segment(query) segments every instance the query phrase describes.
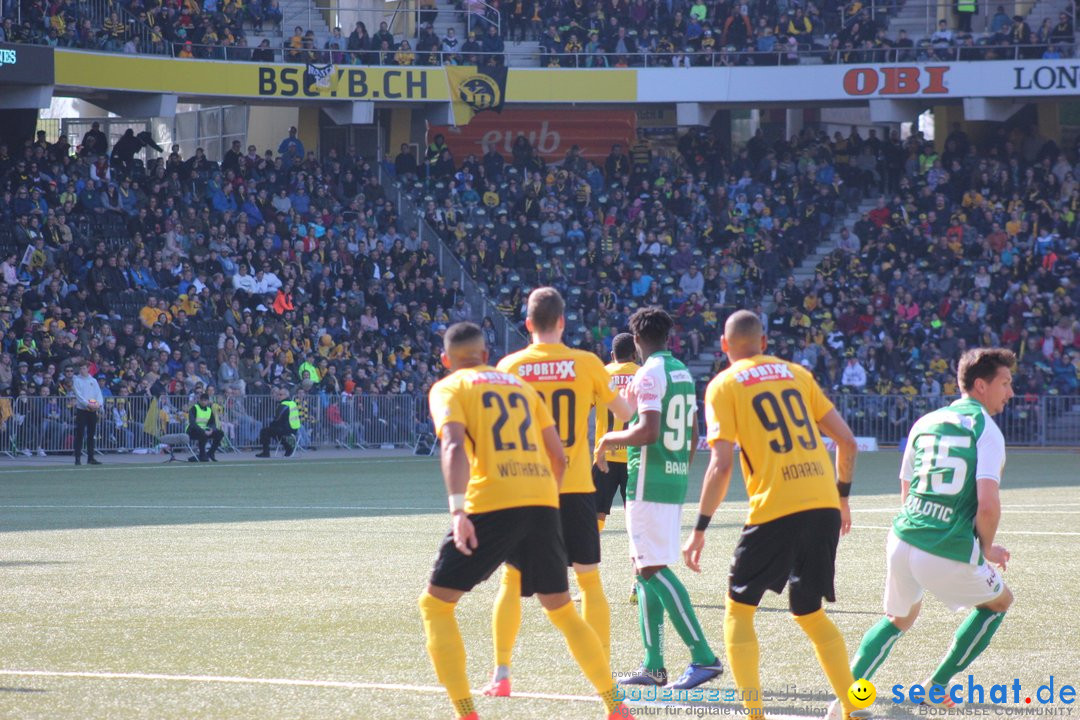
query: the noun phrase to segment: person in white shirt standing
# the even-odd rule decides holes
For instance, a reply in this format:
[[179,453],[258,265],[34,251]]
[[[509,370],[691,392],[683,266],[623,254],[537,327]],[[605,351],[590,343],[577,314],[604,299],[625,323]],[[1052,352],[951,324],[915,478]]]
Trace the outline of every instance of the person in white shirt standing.
[[73,380],[73,389],[76,401],[75,406],[74,455],[76,466],[81,465],[81,456],[85,438],[88,465],[102,464],[95,457],[95,438],[98,414],[103,404],[103,398],[99,384],[89,373],[89,367],[87,361],[80,361],[78,365],[78,373]]

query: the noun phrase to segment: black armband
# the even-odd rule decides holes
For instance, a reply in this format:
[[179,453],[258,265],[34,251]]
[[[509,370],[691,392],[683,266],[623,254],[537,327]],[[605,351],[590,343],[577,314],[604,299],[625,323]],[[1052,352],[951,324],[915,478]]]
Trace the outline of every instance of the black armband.
[[705,531],[711,521],[711,517],[703,514],[699,514],[695,528],[696,531]]
[[840,497],[845,498],[849,497],[851,491],[852,483],[837,482],[837,486]]

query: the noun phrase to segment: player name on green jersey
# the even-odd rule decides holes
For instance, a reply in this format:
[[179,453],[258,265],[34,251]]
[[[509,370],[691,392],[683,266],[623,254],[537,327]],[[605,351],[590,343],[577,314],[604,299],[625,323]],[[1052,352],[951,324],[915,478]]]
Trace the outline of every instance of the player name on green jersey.
[[901,469],[901,479],[910,483],[909,494],[893,525],[895,534],[904,541],[929,553],[965,563],[980,564],[984,562],[975,530],[974,520],[978,505],[977,479],[985,478],[1000,482],[1005,460],[1005,445],[1001,431],[980,402],[970,398],[963,398],[946,407],[927,414],[917,420],[910,431]]
[[635,403],[638,416],[647,411],[659,412],[660,418],[660,434],[656,442],[643,447],[629,447],[628,452],[628,470],[627,500],[634,500],[673,504],[683,504],[687,490],[689,462],[696,414],[696,397],[694,381],[686,366],[666,351],[652,354],[635,375],[628,388],[630,399]]

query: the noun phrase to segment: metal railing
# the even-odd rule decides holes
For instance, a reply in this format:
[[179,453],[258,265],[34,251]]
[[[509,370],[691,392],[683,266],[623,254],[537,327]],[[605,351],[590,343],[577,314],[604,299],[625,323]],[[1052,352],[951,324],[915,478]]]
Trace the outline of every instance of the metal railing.
[[[298,436],[301,447],[357,449],[385,447],[414,447],[432,432],[426,396],[414,394],[339,396],[298,392],[293,398],[300,406],[302,425]],[[165,395],[159,398],[140,396],[106,398],[97,423],[96,446],[102,452],[158,452],[164,435],[186,432],[192,395]],[[74,436],[74,402],[70,396],[0,397],[0,454],[10,457],[72,452]],[[1032,395],[1015,397],[995,419],[1009,446],[1057,446],[1080,447],[1080,396]],[[874,437],[882,445],[897,445],[904,442],[913,422],[923,414],[950,403],[956,397],[921,395],[858,395],[838,393],[833,396],[836,407],[857,436]],[[259,446],[259,431],[276,417],[279,403],[270,396],[227,394],[215,396],[213,403],[221,427],[226,437],[222,450],[252,450]]]
[[[1048,48],[1045,44],[1020,45],[990,44],[935,46],[926,40],[910,48],[825,48],[802,44],[792,51],[785,47],[767,52],[726,50],[681,52],[639,52],[619,54],[602,51],[588,52],[547,52],[511,47],[500,53],[478,51],[446,53],[439,50],[421,51],[412,46],[406,50],[412,61],[403,65],[394,60],[400,49],[356,51],[333,49],[207,45],[173,43],[170,53],[178,57],[185,48],[191,51],[195,59],[223,60],[245,62],[278,62],[370,66],[421,67],[448,64],[484,64],[488,57],[496,57],[499,62],[517,66],[528,66],[600,69],[626,67],[704,67],[781,66],[803,64],[864,64],[902,62],[908,63],[1040,59]],[[1076,44],[1053,45],[1062,59],[1076,57]]]
[[[1080,447],[1080,396],[1051,395],[1029,396],[1018,395],[1009,402],[1004,411],[994,418],[1001,429],[1007,445],[1030,446],[1067,446]],[[835,393],[830,398],[857,436],[875,437],[881,444],[899,444],[904,441],[913,422],[925,413],[944,406],[957,398],[941,395],[858,395]]]
[[[422,436],[431,432],[426,397],[412,394],[339,396],[298,392],[293,397],[300,407],[302,425],[298,437],[301,447],[310,449],[320,447],[341,448],[414,447]],[[104,452],[157,452],[164,435],[187,432],[189,410],[194,401],[192,395],[164,395],[159,398],[147,396],[107,397],[100,412],[95,435],[97,449]],[[21,396],[14,398],[0,396],[0,454],[11,456],[72,452],[74,437],[74,400],[69,396]],[[229,393],[215,397],[213,403],[221,428],[225,433],[224,450],[250,450],[259,446],[259,431],[276,417],[279,404],[269,395],[241,395]]]

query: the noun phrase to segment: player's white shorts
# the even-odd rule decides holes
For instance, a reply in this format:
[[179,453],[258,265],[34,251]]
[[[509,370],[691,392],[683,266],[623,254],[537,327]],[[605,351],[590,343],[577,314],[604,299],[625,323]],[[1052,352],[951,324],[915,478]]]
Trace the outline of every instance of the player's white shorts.
[[655,566],[676,565],[681,557],[681,505],[632,500],[626,502],[626,518],[627,530],[630,537],[630,553],[637,568]]
[[890,531],[887,544],[887,570],[884,599],[884,609],[887,615],[902,617],[909,614],[913,605],[922,599],[925,591],[930,592],[954,612],[989,602],[998,597],[1004,589],[1004,584],[998,572],[992,564],[975,565],[961,562],[928,553],[900,539],[894,532]]

